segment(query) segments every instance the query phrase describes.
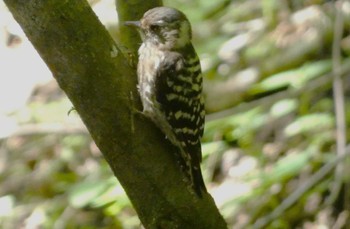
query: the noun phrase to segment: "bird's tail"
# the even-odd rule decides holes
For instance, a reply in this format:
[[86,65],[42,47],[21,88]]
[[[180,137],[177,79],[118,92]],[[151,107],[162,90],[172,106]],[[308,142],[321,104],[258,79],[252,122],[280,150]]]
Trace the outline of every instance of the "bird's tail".
[[203,195],[203,193],[207,193],[207,191],[203,178],[201,170],[202,169],[198,166],[192,166],[192,174],[191,179],[192,177],[192,182],[194,190],[199,197],[201,198]]
[[191,149],[187,148],[188,152],[195,152],[194,154],[190,154],[185,151],[182,147],[178,147],[180,148],[180,153],[179,157],[181,166],[186,175],[189,180],[191,187],[197,195],[201,198],[203,195],[203,193],[207,193],[207,191],[203,178],[200,166],[201,158],[201,149],[197,147]]
[[200,145],[195,145],[197,146],[187,148],[188,151],[190,156],[189,163],[189,169],[191,178],[191,182],[194,190],[198,197],[202,198],[203,194],[207,193],[207,191],[202,174],[200,165],[202,158],[201,148]]

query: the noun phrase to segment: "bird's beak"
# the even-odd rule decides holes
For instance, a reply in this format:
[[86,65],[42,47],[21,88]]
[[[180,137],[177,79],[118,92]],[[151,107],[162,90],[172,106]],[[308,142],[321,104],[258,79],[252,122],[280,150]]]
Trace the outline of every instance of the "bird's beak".
[[141,25],[140,21],[125,21],[124,24],[125,26],[129,26],[139,28],[141,27]]

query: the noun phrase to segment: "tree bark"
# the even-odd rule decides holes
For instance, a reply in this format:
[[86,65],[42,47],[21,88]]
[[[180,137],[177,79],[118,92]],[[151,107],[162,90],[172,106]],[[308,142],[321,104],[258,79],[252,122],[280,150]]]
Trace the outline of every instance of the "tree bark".
[[138,214],[141,221],[146,228],[204,228],[227,228],[223,219],[209,194],[200,199],[190,192],[173,153],[174,149],[157,128],[137,110],[141,110],[141,106],[136,88],[136,69],[129,65],[129,60],[122,53],[85,0],[66,1],[58,0],[4,0],[11,12],[52,72],[59,85],[68,96],[87,127],[92,137],[103,154],[118,179],[123,186]]

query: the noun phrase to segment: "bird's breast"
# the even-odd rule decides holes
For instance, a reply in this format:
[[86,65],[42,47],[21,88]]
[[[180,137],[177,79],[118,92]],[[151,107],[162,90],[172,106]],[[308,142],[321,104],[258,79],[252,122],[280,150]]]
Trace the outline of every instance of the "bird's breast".
[[165,56],[164,52],[163,52],[150,44],[144,42],[139,49],[138,75],[138,89],[140,94],[144,109],[145,112],[149,111],[150,112],[154,109],[156,101],[155,92],[155,83],[157,71],[161,62],[164,61]]

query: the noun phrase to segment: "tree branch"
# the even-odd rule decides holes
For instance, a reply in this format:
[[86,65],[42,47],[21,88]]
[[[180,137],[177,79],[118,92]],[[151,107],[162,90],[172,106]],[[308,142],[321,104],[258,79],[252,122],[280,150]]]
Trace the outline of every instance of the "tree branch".
[[134,109],[141,109],[136,88],[136,71],[129,66],[128,62],[103,26],[98,20],[85,0],[66,1],[56,0],[4,0],[8,7],[38,52],[49,67],[58,83],[72,102],[87,128],[131,200],[144,226],[150,228],[226,228],[226,225],[209,194],[200,199],[190,192],[173,154],[171,145],[154,125]]

